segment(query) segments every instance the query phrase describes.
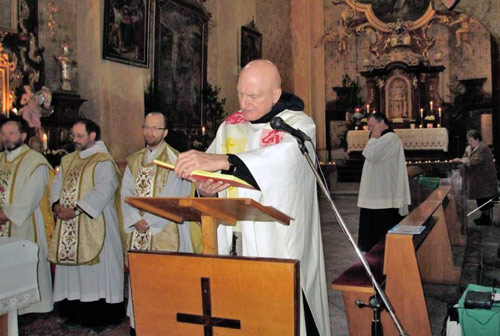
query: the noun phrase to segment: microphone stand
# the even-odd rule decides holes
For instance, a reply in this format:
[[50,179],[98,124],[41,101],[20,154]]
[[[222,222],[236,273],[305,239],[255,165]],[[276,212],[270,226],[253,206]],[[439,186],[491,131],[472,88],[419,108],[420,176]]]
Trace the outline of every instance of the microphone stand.
[[382,330],[379,318],[379,314],[381,307],[380,303],[376,300],[378,296],[382,300],[396,327],[401,336],[409,336],[404,330],[394,312],[393,308],[380,285],[375,278],[366,259],[355,242],[353,238],[334,203],[328,190],[320,176],[313,162],[310,157],[307,149],[304,140],[300,138],[296,138],[299,146],[299,148],[309,165],[315,176],[317,182],[322,190],[328,201],[338,222],[340,227],[345,235],[348,239],[365,269],[372,283],[376,293],[374,297],[370,298],[370,303],[366,304],[357,301],[356,303],[360,308],[363,306],[369,306],[373,309],[374,315],[372,323],[372,336],[378,336],[382,335]]

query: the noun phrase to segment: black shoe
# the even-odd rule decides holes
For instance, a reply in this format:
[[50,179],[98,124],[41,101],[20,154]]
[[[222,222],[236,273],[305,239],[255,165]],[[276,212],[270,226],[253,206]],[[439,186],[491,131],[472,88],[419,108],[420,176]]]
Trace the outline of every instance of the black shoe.
[[[486,216],[483,214],[481,214],[481,216],[475,219],[474,218],[474,222],[477,226],[478,225],[477,223],[479,223],[483,222]],[[480,225],[481,225],[480,223],[479,226]]]
[[136,332],[135,328],[130,327],[130,336],[136,336]]
[[108,326],[96,326],[94,327],[89,327],[88,329],[92,330],[94,333],[99,334],[108,328],[106,327]]
[[63,329],[70,330],[77,329],[80,325],[81,322],[80,321],[77,317],[74,316],[69,318],[60,324]]
[[482,216],[481,216],[479,221],[475,222],[475,225],[480,226],[491,226],[491,221],[489,216],[485,215],[484,217]]

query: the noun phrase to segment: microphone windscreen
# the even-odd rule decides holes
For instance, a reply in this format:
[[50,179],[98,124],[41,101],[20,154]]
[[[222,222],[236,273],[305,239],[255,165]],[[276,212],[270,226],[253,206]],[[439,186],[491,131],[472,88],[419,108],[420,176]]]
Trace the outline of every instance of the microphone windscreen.
[[283,122],[283,120],[279,117],[273,117],[270,124],[273,130],[279,130]]

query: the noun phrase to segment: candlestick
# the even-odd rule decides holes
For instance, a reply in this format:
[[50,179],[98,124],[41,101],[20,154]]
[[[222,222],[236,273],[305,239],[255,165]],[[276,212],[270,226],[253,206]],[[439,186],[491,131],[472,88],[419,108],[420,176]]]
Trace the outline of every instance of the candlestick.
[[366,113],[370,113],[370,104],[367,104],[366,107]]
[[48,149],[48,142],[47,144],[48,138],[46,133],[43,133],[42,140],[43,147],[42,145],[42,147],[44,151]]
[[430,104],[430,111],[433,111],[433,102],[431,99]]
[[204,136],[206,131],[205,126],[202,126],[201,129],[202,136]]
[[438,109],[438,114],[441,119],[442,114],[442,110],[440,106]]
[[420,116],[422,120],[423,118],[423,113],[424,109],[422,108],[420,108]]
[[358,130],[358,126],[355,126],[355,130]]

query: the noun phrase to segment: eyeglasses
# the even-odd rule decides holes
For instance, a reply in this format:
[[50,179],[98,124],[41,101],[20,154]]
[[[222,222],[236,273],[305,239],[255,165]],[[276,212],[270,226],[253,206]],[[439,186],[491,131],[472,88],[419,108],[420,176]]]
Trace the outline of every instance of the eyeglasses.
[[73,139],[82,139],[86,137],[88,135],[84,134],[70,134],[70,138]]
[[167,128],[161,128],[154,126],[142,126],[142,129],[146,131],[149,131],[150,130],[154,132],[161,130],[165,130]]

